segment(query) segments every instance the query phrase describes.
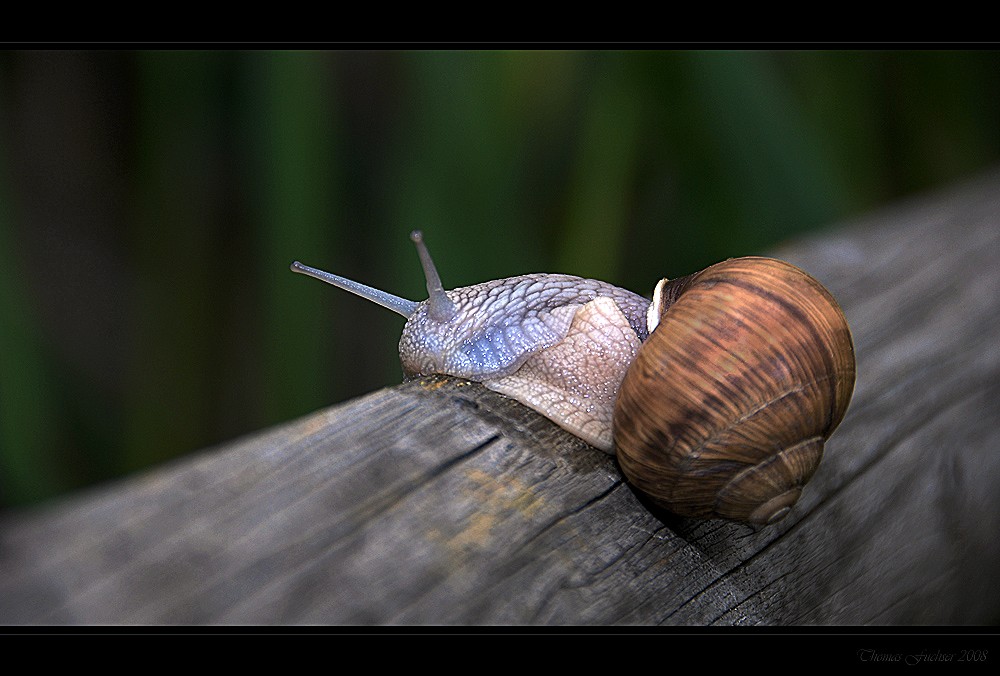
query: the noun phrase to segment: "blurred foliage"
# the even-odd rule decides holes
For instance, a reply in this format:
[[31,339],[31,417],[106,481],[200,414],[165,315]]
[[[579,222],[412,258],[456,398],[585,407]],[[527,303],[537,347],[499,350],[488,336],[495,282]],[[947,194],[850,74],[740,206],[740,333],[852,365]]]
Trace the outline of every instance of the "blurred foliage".
[[659,277],[683,275],[724,257],[764,252],[776,243],[990,166],[1000,154],[1000,59],[996,52],[470,51],[346,52],[34,51],[0,54],[0,506],[35,502],[262,428],[400,380],[396,346],[403,318],[287,270],[294,258],[418,300],[426,293],[407,232],[422,228],[448,288],[527,272],[554,271],[593,276],[643,292]]

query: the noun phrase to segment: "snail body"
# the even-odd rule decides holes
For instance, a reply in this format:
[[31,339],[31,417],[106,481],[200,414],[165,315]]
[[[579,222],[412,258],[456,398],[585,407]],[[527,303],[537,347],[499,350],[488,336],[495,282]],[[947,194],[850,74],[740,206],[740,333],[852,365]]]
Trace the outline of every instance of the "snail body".
[[475,380],[534,409],[592,445],[616,456],[628,481],[657,504],[685,517],[734,519],[759,525],[784,517],[821,461],[823,444],[844,416],[854,385],[854,353],[847,322],[832,296],[813,278],[786,262],[756,257],[730,259],[687,277],[659,282],[653,301],[605,282],[558,274],[524,275],[445,291],[419,232],[412,233],[426,275],[429,298],[419,304],[295,262],[291,270],[321,279],[394,310],[408,319],[400,339],[400,359],[407,378],[438,373]]

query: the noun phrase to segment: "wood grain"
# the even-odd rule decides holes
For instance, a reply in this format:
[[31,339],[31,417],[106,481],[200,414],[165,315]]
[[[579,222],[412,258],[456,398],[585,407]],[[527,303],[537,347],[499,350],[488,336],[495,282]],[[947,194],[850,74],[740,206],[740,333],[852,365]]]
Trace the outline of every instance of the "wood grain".
[[0,515],[0,622],[8,624],[679,624],[685,625],[978,624],[1000,620],[1000,263],[1000,174],[995,173],[942,194],[910,202],[771,253],[809,271],[835,293],[852,327],[858,356],[858,382],[852,404],[817,473],[788,518],[763,530],[726,522],[685,520],[651,509],[623,482],[614,461],[522,406],[474,383],[435,377],[392,387],[38,510]]

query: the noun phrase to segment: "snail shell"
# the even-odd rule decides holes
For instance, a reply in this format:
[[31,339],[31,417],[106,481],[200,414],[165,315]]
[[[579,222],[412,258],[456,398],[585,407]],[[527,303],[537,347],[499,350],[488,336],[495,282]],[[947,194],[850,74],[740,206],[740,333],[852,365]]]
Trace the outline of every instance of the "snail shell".
[[716,517],[760,524],[775,522],[787,513],[821,462],[824,444],[845,415],[855,384],[854,348],[847,322],[835,300],[819,282],[793,265],[774,259],[750,257],[726,260],[686,278],[659,284],[651,314],[659,312],[659,322],[627,371],[615,406],[613,427],[618,461],[627,480],[658,504],[679,515],[698,518]]

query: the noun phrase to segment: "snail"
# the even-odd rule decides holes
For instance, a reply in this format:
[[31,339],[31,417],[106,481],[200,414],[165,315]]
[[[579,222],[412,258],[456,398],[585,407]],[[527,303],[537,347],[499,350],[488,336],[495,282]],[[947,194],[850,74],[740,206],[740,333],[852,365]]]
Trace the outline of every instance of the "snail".
[[843,419],[853,391],[855,378],[854,348],[847,321],[832,295],[816,280],[791,264],[771,258],[749,257],[729,259],[686,277],[658,282],[651,300],[605,282],[560,274],[527,274],[445,291],[419,230],[412,233],[425,275],[429,299],[417,303],[294,261],[290,269],[335,285],[407,317],[399,345],[401,364],[407,378],[440,373],[468,379],[520,401],[604,452],[615,454],[627,481],[654,503],[684,517],[729,519],[763,526],[786,516],[818,467],[825,442]]

